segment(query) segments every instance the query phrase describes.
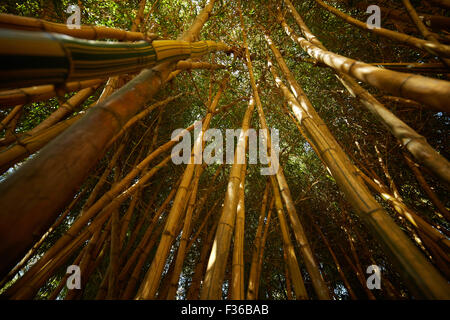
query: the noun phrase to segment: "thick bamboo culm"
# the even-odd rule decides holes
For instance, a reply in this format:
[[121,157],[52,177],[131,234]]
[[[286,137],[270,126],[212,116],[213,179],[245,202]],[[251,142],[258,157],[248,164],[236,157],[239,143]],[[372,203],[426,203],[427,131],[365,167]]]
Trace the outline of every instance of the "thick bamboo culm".
[[[0,40],[3,44],[0,48],[0,53],[3,63],[7,64],[9,68],[0,70],[0,87],[16,87],[86,80],[127,73],[133,73],[165,61],[186,59],[200,57],[207,53],[219,50],[224,51],[230,50],[225,44],[207,40],[208,41],[191,42],[179,40],[157,40],[150,42],[142,41],[135,43],[116,43],[100,41],[88,41],[60,35],[40,32],[15,31],[0,29]],[[15,45],[18,41],[20,46]],[[21,59],[16,58],[21,55]]]
[[[285,204],[290,222],[296,239],[299,246],[307,269],[312,281],[314,289],[320,299],[330,299],[328,288],[327,288],[311,250],[306,234],[299,218],[285,177],[281,165],[279,165],[276,175],[281,195]],[[256,105],[261,126],[265,133],[265,139],[267,146],[269,159],[271,159],[270,155],[272,148],[271,143],[271,139],[268,128],[255,80],[250,54],[247,44],[245,27],[241,11],[240,12],[240,18],[241,22],[247,67],[249,72],[250,82],[255,100]]]
[[201,69],[214,70],[227,68],[225,66],[218,64],[213,64],[205,62],[187,61],[179,61],[176,66],[176,69],[180,70],[195,69]]
[[329,141],[328,137],[321,132],[322,131],[307,113],[284,84],[276,73],[273,66],[269,66],[277,86],[281,89],[293,112],[300,124],[316,146],[330,171],[341,189],[355,209],[361,219],[381,242],[398,267],[402,269],[403,278],[408,284],[411,290],[419,296],[430,298],[440,298],[444,299],[450,297],[450,288],[442,285],[445,281],[441,274],[430,264],[422,254],[375,200],[361,179],[343,151],[335,141]]
[[[15,224],[20,232],[1,229],[0,255],[5,257],[0,264],[0,275],[3,275],[17,263],[34,242],[32,235],[42,235],[55,219],[61,207],[69,202],[77,187],[85,178],[89,171],[102,157],[110,140],[131,117],[141,110],[160,89],[168,76],[174,69],[176,63],[169,60],[158,65],[151,70],[146,69],[107,99],[98,104],[96,108],[91,108],[84,117],[51,142],[33,158],[29,160],[15,172],[2,182],[0,196],[0,206],[4,209],[0,214],[4,226]],[[179,39],[183,41],[192,42],[208,19],[214,3],[210,0],[194,21],[189,29]],[[37,200],[34,196],[35,192],[45,195],[46,201]],[[76,147],[86,145],[92,147],[86,148]],[[26,226],[18,221],[27,221]]]
[[[418,13],[420,17],[422,17],[423,21],[426,26],[431,28],[435,30],[445,30],[450,28],[450,17],[443,16],[437,15],[426,14],[421,12],[422,13]],[[382,14],[390,18],[407,22],[411,21],[409,16],[404,10],[400,10],[379,6]],[[356,8],[357,7],[364,10],[371,4],[362,2],[356,4]]]
[[35,18],[25,17],[2,13],[0,16],[0,28],[31,31],[42,31],[63,34],[78,38],[91,40],[106,39],[115,39],[123,41],[136,41],[154,38],[157,37],[154,35],[144,36],[144,34],[137,32],[132,32],[119,29],[100,26],[88,26],[84,25],[80,26],[80,29],[69,29],[66,24],[55,23]]
[[334,7],[327,4],[321,0],[313,0],[325,9],[347,22],[363,30],[370,31],[378,35],[382,36],[410,45],[410,46],[424,50],[438,56],[446,58],[450,58],[450,46],[435,43],[408,35],[383,28],[379,28],[369,29],[366,23],[360,21],[355,19],[339,10]]
[[36,86],[18,89],[0,91],[0,108],[6,108],[18,104],[26,104],[34,102],[44,101],[57,96],[61,96],[66,93],[77,91],[86,88],[98,85],[105,81],[102,79],[96,79],[92,80],[89,80],[70,82],[59,85],[48,85]]
[[256,285],[257,287],[256,281],[258,256],[260,251],[261,245],[262,234],[266,212],[267,203],[268,199],[269,183],[267,183],[264,191],[260,213],[254,241],[254,246],[253,244],[254,249],[252,254],[251,263],[246,296],[247,300],[252,300],[256,299]]
[[159,286],[163,269],[171,246],[176,237],[175,230],[184,213],[183,209],[186,203],[188,188],[193,176],[195,168],[200,165],[194,163],[194,150],[202,150],[203,140],[203,134],[209,126],[213,113],[217,108],[221,95],[225,89],[228,78],[224,78],[219,89],[209,107],[208,112],[203,122],[202,131],[196,139],[194,143],[193,151],[191,155],[189,165],[188,163],[170,211],[168,217],[166,225],[164,227],[163,235],[159,244],[155,257],[152,262],[141,285],[135,298],[138,299],[154,299]]

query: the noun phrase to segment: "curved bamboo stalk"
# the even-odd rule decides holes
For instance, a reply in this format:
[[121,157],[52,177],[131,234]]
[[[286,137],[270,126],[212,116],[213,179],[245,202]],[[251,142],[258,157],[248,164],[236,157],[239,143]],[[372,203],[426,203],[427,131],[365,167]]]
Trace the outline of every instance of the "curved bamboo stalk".
[[450,0],[427,0],[425,1],[430,2],[444,8],[449,8],[450,10]]
[[430,187],[426,181],[418,167],[420,167],[415,163],[404,153],[403,154],[403,155],[407,164],[410,168],[414,174],[419,184],[439,211],[449,222],[450,220],[450,213],[449,211],[439,199]]
[[430,298],[445,297],[450,297],[450,289],[441,275],[426,259],[422,254],[375,200],[356,172],[354,165],[349,165],[350,161],[336,142],[330,143],[317,125],[306,113],[290,91],[282,82],[271,65],[270,70],[278,87],[282,90],[283,94],[288,101],[296,118],[316,145],[334,178],[362,221],[366,224],[371,232],[379,239],[395,262],[404,271],[402,274],[410,289],[418,295]]
[[318,4],[328,11],[345,21],[361,29],[366,31],[370,31],[376,34],[399,42],[404,43],[412,47],[418,48],[426,51],[434,55],[447,58],[450,58],[450,46],[440,44],[436,44],[432,42],[417,38],[408,35],[383,28],[379,28],[369,29],[366,23],[360,21],[327,4],[321,0],[313,0]]
[[263,196],[259,219],[258,220],[258,224],[253,245],[254,248],[251,261],[250,272],[248,280],[247,295],[247,300],[256,300],[256,284],[257,266],[259,253],[261,246],[263,226],[264,226],[264,219],[266,215],[266,210],[268,198],[269,185],[269,181],[267,181]]
[[286,263],[288,266],[289,272],[292,278],[292,283],[296,297],[296,299],[304,300],[309,298],[308,296],[299,267],[293,246],[289,236],[289,230],[284,213],[283,206],[280,193],[277,182],[274,176],[271,176],[270,178],[275,201],[275,205],[279,222],[282,235],[283,246],[286,251],[286,255],[287,259]]
[[132,32],[115,28],[111,28],[102,26],[88,26],[84,25],[79,29],[69,29],[66,24],[55,23],[35,18],[25,17],[2,13],[0,16],[0,28],[5,28],[18,30],[41,31],[51,32],[68,35],[73,37],[90,40],[105,39],[115,39],[123,41],[133,41],[144,40],[147,38],[156,38],[156,35],[151,34],[146,37],[141,32]]
[[[312,281],[315,290],[320,299],[330,299],[328,289],[319,270],[318,265],[313,256],[308,240],[298,216],[290,191],[283,172],[282,166],[280,164],[278,170],[276,173],[276,178],[279,185],[282,198],[285,203],[290,222],[294,232],[295,237],[300,247],[305,264]],[[264,113],[253,73],[253,68],[249,51],[246,40],[246,33],[241,11],[240,13],[241,23],[243,33],[243,37],[245,52],[247,67],[249,72],[250,82],[255,100],[261,126],[266,134],[265,139],[268,151],[270,153],[272,149],[270,136]],[[269,155],[269,159],[271,159],[271,155]]]
[[[334,68],[337,73],[338,78],[350,93],[359,99],[361,103],[385,125],[389,130],[415,158],[429,168],[438,176],[445,181],[450,182],[450,166],[449,162],[429,145],[424,137],[420,135],[398,118],[368,92],[361,87],[355,80],[343,73],[338,68]],[[298,14],[293,6],[290,7],[291,12],[295,12],[294,16],[298,24],[310,41],[314,43],[319,50],[326,50],[318,39],[314,36]],[[291,37],[295,41],[301,46],[301,39],[306,40],[294,34],[291,28],[287,25],[286,21],[282,18],[281,23],[285,30]],[[322,61],[321,55],[318,59]]]

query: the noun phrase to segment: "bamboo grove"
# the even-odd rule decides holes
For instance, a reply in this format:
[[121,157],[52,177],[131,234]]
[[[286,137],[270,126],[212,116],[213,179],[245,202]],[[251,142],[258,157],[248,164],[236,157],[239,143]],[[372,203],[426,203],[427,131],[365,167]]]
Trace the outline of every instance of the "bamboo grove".
[[[77,1],[81,14],[81,29],[66,27],[68,1],[22,1],[3,1],[0,5],[0,294],[3,299],[324,299],[450,299],[450,240],[448,134],[450,103],[450,18],[448,1],[348,1],[344,0],[222,1],[145,0],[123,1]],[[195,160],[195,150],[208,150],[211,142],[203,135],[207,129],[263,129],[264,135],[257,149],[271,155],[276,141],[270,128],[280,130],[278,169],[273,175],[260,175],[261,163],[248,163],[249,136],[239,135],[233,140],[235,161],[209,164]],[[195,132],[195,121],[201,121],[202,131],[191,139],[190,163],[178,165],[171,160],[171,151],[184,136],[173,131]],[[373,290],[367,286],[368,266],[379,266],[382,288]],[[381,9],[381,28],[369,28],[367,6],[375,4]],[[80,287],[69,288],[70,266],[79,267]]]

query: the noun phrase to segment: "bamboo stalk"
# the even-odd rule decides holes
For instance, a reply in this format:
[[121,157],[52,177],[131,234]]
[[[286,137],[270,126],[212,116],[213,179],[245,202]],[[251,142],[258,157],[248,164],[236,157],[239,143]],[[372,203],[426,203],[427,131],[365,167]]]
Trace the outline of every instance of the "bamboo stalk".
[[[33,294],[42,283],[45,279],[41,277],[34,277],[35,273],[39,273],[43,274],[48,270],[53,270],[49,267],[57,268],[54,266],[62,262],[56,258],[68,250],[78,243],[72,239],[75,238],[80,241],[84,241],[95,232],[96,228],[102,225],[110,216],[113,211],[118,208],[120,204],[142,184],[146,182],[162,168],[172,157],[168,156],[156,166],[147,172],[138,182],[124,192],[118,197],[114,198],[110,203],[102,208],[100,212],[94,210],[92,215],[82,214],[71,226],[62,237],[58,239],[54,245],[47,251],[43,257],[34,264],[22,278],[18,280],[9,290],[14,293],[17,288],[25,288],[19,297],[23,298],[28,297]],[[96,213],[95,219],[77,236],[77,234]],[[47,266],[49,261],[51,261],[51,266]],[[30,279],[33,279],[32,283]]]
[[[201,299],[220,299],[222,295],[222,286],[224,279],[226,264],[228,257],[232,235],[234,230],[239,199],[239,188],[241,181],[242,166],[245,161],[245,157],[247,145],[247,133],[255,104],[251,98],[242,122],[242,130],[237,143],[236,152],[234,156],[234,161],[231,169],[224,202],[223,208],[217,229],[212,250],[209,258],[208,265],[203,284],[201,295]],[[241,295],[243,288],[239,288],[239,291],[234,296]]]
[[317,125],[309,117],[305,117],[305,112],[275,72],[274,67],[269,67],[276,83],[280,88],[288,101],[297,119],[316,145],[334,178],[336,182],[356,211],[358,215],[371,231],[384,245],[388,254],[392,257],[397,266],[403,269],[403,278],[408,284],[410,289],[418,295],[431,298],[444,297],[450,296],[450,288],[444,284],[443,276],[434,268],[374,199],[360,178],[356,176],[354,166],[349,164],[348,158],[336,142],[330,143],[323,135]]
[[279,222],[282,235],[283,246],[286,251],[287,258],[286,263],[290,272],[292,278],[292,282],[295,294],[297,299],[303,300],[308,299],[308,296],[303,280],[299,267],[293,246],[289,236],[289,231],[286,220],[284,215],[280,192],[275,178],[271,175],[271,183],[275,201],[275,205]]
[[[444,16],[427,14],[421,12],[419,17],[423,17],[423,21],[425,25],[435,30],[445,30],[450,28],[450,18]],[[402,10],[398,10],[391,8],[387,8],[379,6],[383,15],[386,15],[387,17],[406,22],[411,22],[410,17]],[[357,3],[356,6],[361,9],[366,10],[370,3]]]
[[191,194],[189,198],[187,209],[184,220],[184,223],[182,231],[182,235],[180,239],[180,242],[175,260],[174,267],[168,287],[167,297],[168,300],[175,300],[180,276],[184,262],[184,259],[187,252],[187,245],[191,231],[191,227],[194,208],[196,202],[200,176],[203,172],[205,166],[200,166],[195,170],[195,174],[192,183],[192,189]]
[[449,71],[444,64],[440,63],[385,63],[382,62],[378,63],[370,63],[370,65],[393,70],[396,70],[400,72],[417,73],[446,73]]
[[48,237],[50,233],[56,229],[64,220],[66,218],[73,208],[81,198],[81,197],[86,191],[86,189],[82,189],[84,190],[80,192],[76,196],[60,216],[43,236],[34,245],[28,252],[24,257],[6,276],[0,283],[0,287],[3,287],[6,283],[12,279],[19,270],[23,268],[23,267],[36,252],[43,243]]
[[[175,232],[178,224],[182,217],[188,191],[188,187],[192,179],[194,169],[199,165],[194,163],[194,152],[192,152],[189,163],[184,171],[182,180],[179,187],[165,226],[162,237],[155,256],[150,267],[147,272],[143,282],[141,285],[135,298],[138,299],[154,299],[159,285],[165,263],[171,246],[176,237]],[[225,88],[226,83],[228,79],[225,77],[215,97],[210,106],[207,114],[203,123],[202,130],[198,137],[195,139],[193,150],[202,150],[203,138],[203,133],[209,126],[212,117],[212,113],[217,107],[220,98]]]
[[269,229],[271,218],[272,211],[274,207],[275,199],[273,196],[269,205],[267,216],[260,247],[258,256],[257,269],[256,267],[255,293],[255,297],[259,297],[259,286],[262,270],[262,264],[264,256],[264,252],[267,238],[269,233]]
[[203,62],[183,61],[178,61],[176,67],[177,70],[198,69],[203,69],[212,70],[223,69],[227,68],[224,65],[207,63],[208,62]]
[[[356,81],[339,70],[335,68],[338,78],[350,93],[359,99],[361,103],[385,125],[389,130],[414,157],[429,168],[445,181],[450,181],[450,165],[447,160],[434,150],[427,142],[425,138],[416,132],[387,109],[367,91],[362,88]],[[304,33],[307,38],[318,48],[326,49],[312,33],[303,21],[292,5],[290,9],[296,19],[297,23]],[[300,39],[304,39],[294,34],[292,30],[282,18],[281,22],[283,27],[293,40],[300,44]]]
[[90,87],[102,84],[105,81],[102,79],[96,79],[90,80],[69,82],[59,85],[45,85],[29,87],[18,89],[0,91],[0,108],[4,108],[18,104],[28,104],[34,102],[44,101],[57,96],[61,96],[66,93],[77,91]]
[[109,270],[110,268],[108,287],[107,299],[115,299],[117,296],[117,288],[116,290],[117,282],[117,277],[119,266],[119,260],[120,242],[119,212],[118,208],[113,210],[112,214],[111,223],[111,234],[110,257],[110,261]]
[[408,35],[383,28],[379,28],[369,29],[367,24],[355,19],[339,10],[327,4],[321,0],[316,0],[314,1],[328,11],[340,18],[346,22],[366,31],[370,31],[378,35],[409,45],[409,46],[421,49],[433,54],[434,55],[446,58],[450,58],[450,46],[444,45],[438,45],[432,42],[417,38]]
[[0,131],[7,127],[10,122],[14,119],[22,112],[23,106],[24,105],[18,105],[14,107],[8,114],[0,123]]
[[[159,90],[174,67],[173,62],[167,61],[150,70],[145,70],[109,98],[90,110],[83,121],[79,122],[50,143],[46,148],[0,184],[0,205],[3,209],[0,215],[1,226],[0,231],[0,254],[1,258],[0,269],[0,275],[6,274],[20,259],[32,245],[34,241],[32,235],[42,235],[48,228],[54,220],[59,210],[67,203],[90,170],[104,154],[106,145],[115,134],[119,131],[121,126],[140,110]],[[190,28],[181,39],[188,42],[193,40],[199,33],[202,27],[207,20],[214,4],[211,0],[197,17]],[[9,228],[2,227],[11,225],[18,226],[14,232]],[[36,198],[39,193],[42,197]]]
[[205,270],[208,256],[212,248],[215,232],[219,219],[217,219],[213,222],[213,226],[208,233],[204,233],[202,239],[204,239],[201,249],[199,261],[196,265],[190,286],[187,295],[187,299],[191,300],[195,300],[199,299],[200,289],[201,285],[201,281]]
[[99,85],[83,89],[77,93],[60,106],[57,110],[31,130],[29,132],[30,135],[34,135],[42,130],[50,127],[56,123],[69,114],[74,112],[76,108],[77,108],[88,98],[95,92]]
[[[143,33],[135,32],[131,32],[115,28],[111,28],[102,26],[85,26],[87,25],[80,26],[80,29],[69,29],[66,24],[55,23],[35,18],[25,17],[2,13],[0,16],[0,28],[4,28],[20,30],[43,31],[64,34],[79,38],[92,40],[101,39],[115,39],[123,41],[134,41],[143,40],[146,38]],[[155,35],[150,35],[150,38],[157,36]]]
[[450,100],[450,82],[407,73],[402,73],[391,70],[376,67],[372,65],[333,53],[333,52],[324,50],[308,41],[302,37],[295,35],[285,27],[285,30],[309,55],[341,73],[349,75],[361,81],[369,84],[377,88],[393,94],[399,96],[412,99],[416,101],[421,102],[435,110],[446,112],[450,110],[446,101]]
[[313,220],[310,214],[307,212],[308,215],[314,228],[320,236],[329,251],[336,266],[336,268],[350,296],[353,300],[357,300],[357,297],[354,292],[347,278],[344,273],[335,253],[332,248],[329,242],[320,228]]
[[[281,166],[281,164],[276,173],[276,177],[281,190],[281,194],[285,203],[289,218],[297,241],[300,246],[301,250],[308,272],[311,277],[313,284],[315,290],[320,299],[330,299],[329,295],[329,291],[324,281],[310,248],[308,240],[297,214],[293,200]],[[250,82],[254,96],[262,129],[266,132],[267,149],[271,151],[271,138],[268,132],[268,127],[265,118],[264,113],[256,85],[253,73],[253,69],[250,56],[250,53],[246,44],[246,35],[242,15],[240,14],[242,27],[246,59],[248,70],[249,70]],[[268,159],[272,159],[270,155]]]
[[236,222],[234,237],[232,264],[231,295],[231,300],[245,300],[244,281],[244,244],[245,222],[245,186],[246,164],[243,164],[241,172],[241,179],[239,189],[239,198],[237,207]]
[[[427,28],[420,18],[409,0],[402,0],[404,6],[413,23],[414,23],[424,38],[437,45],[441,45],[438,40],[437,37],[432,34]],[[442,62],[448,67],[450,67],[450,59],[441,58]]]
[[[146,230],[131,258],[128,260],[127,265],[123,268],[119,277],[120,281],[125,279],[126,272],[133,264],[137,257],[139,257],[138,261],[135,265],[133,270],[128,280],[127,285],[121,297],[123,299],[131,299],[137,284],[139,276],[142,271],[142,267],[153,245],[146,245],[148,241],[149,243],[155,242],[151,238],[153,230],[165,209],[175,196],[178,189],[179,184],[181,181],[181,177],[178,182],[173,186],[171,191],[165,201],[161,205],[158,209]],[[159,232],[155,232],[155,235],[161,233]],[[161,223],[161,232],[163,226]]]
[[248,283],[247,294],[247,300],[252,300],[256,299],[255,290],[256,285],[257,267],[259,253],[261,246],[262,236],[262,232],[264,224],[264,219],[266,215],[266,210],[268,198],[269,185],[269,181],[267,181],[262,200],[261,208],[259,217],[258,224],[253,245],[254,248],[252,256],[250,271]]

